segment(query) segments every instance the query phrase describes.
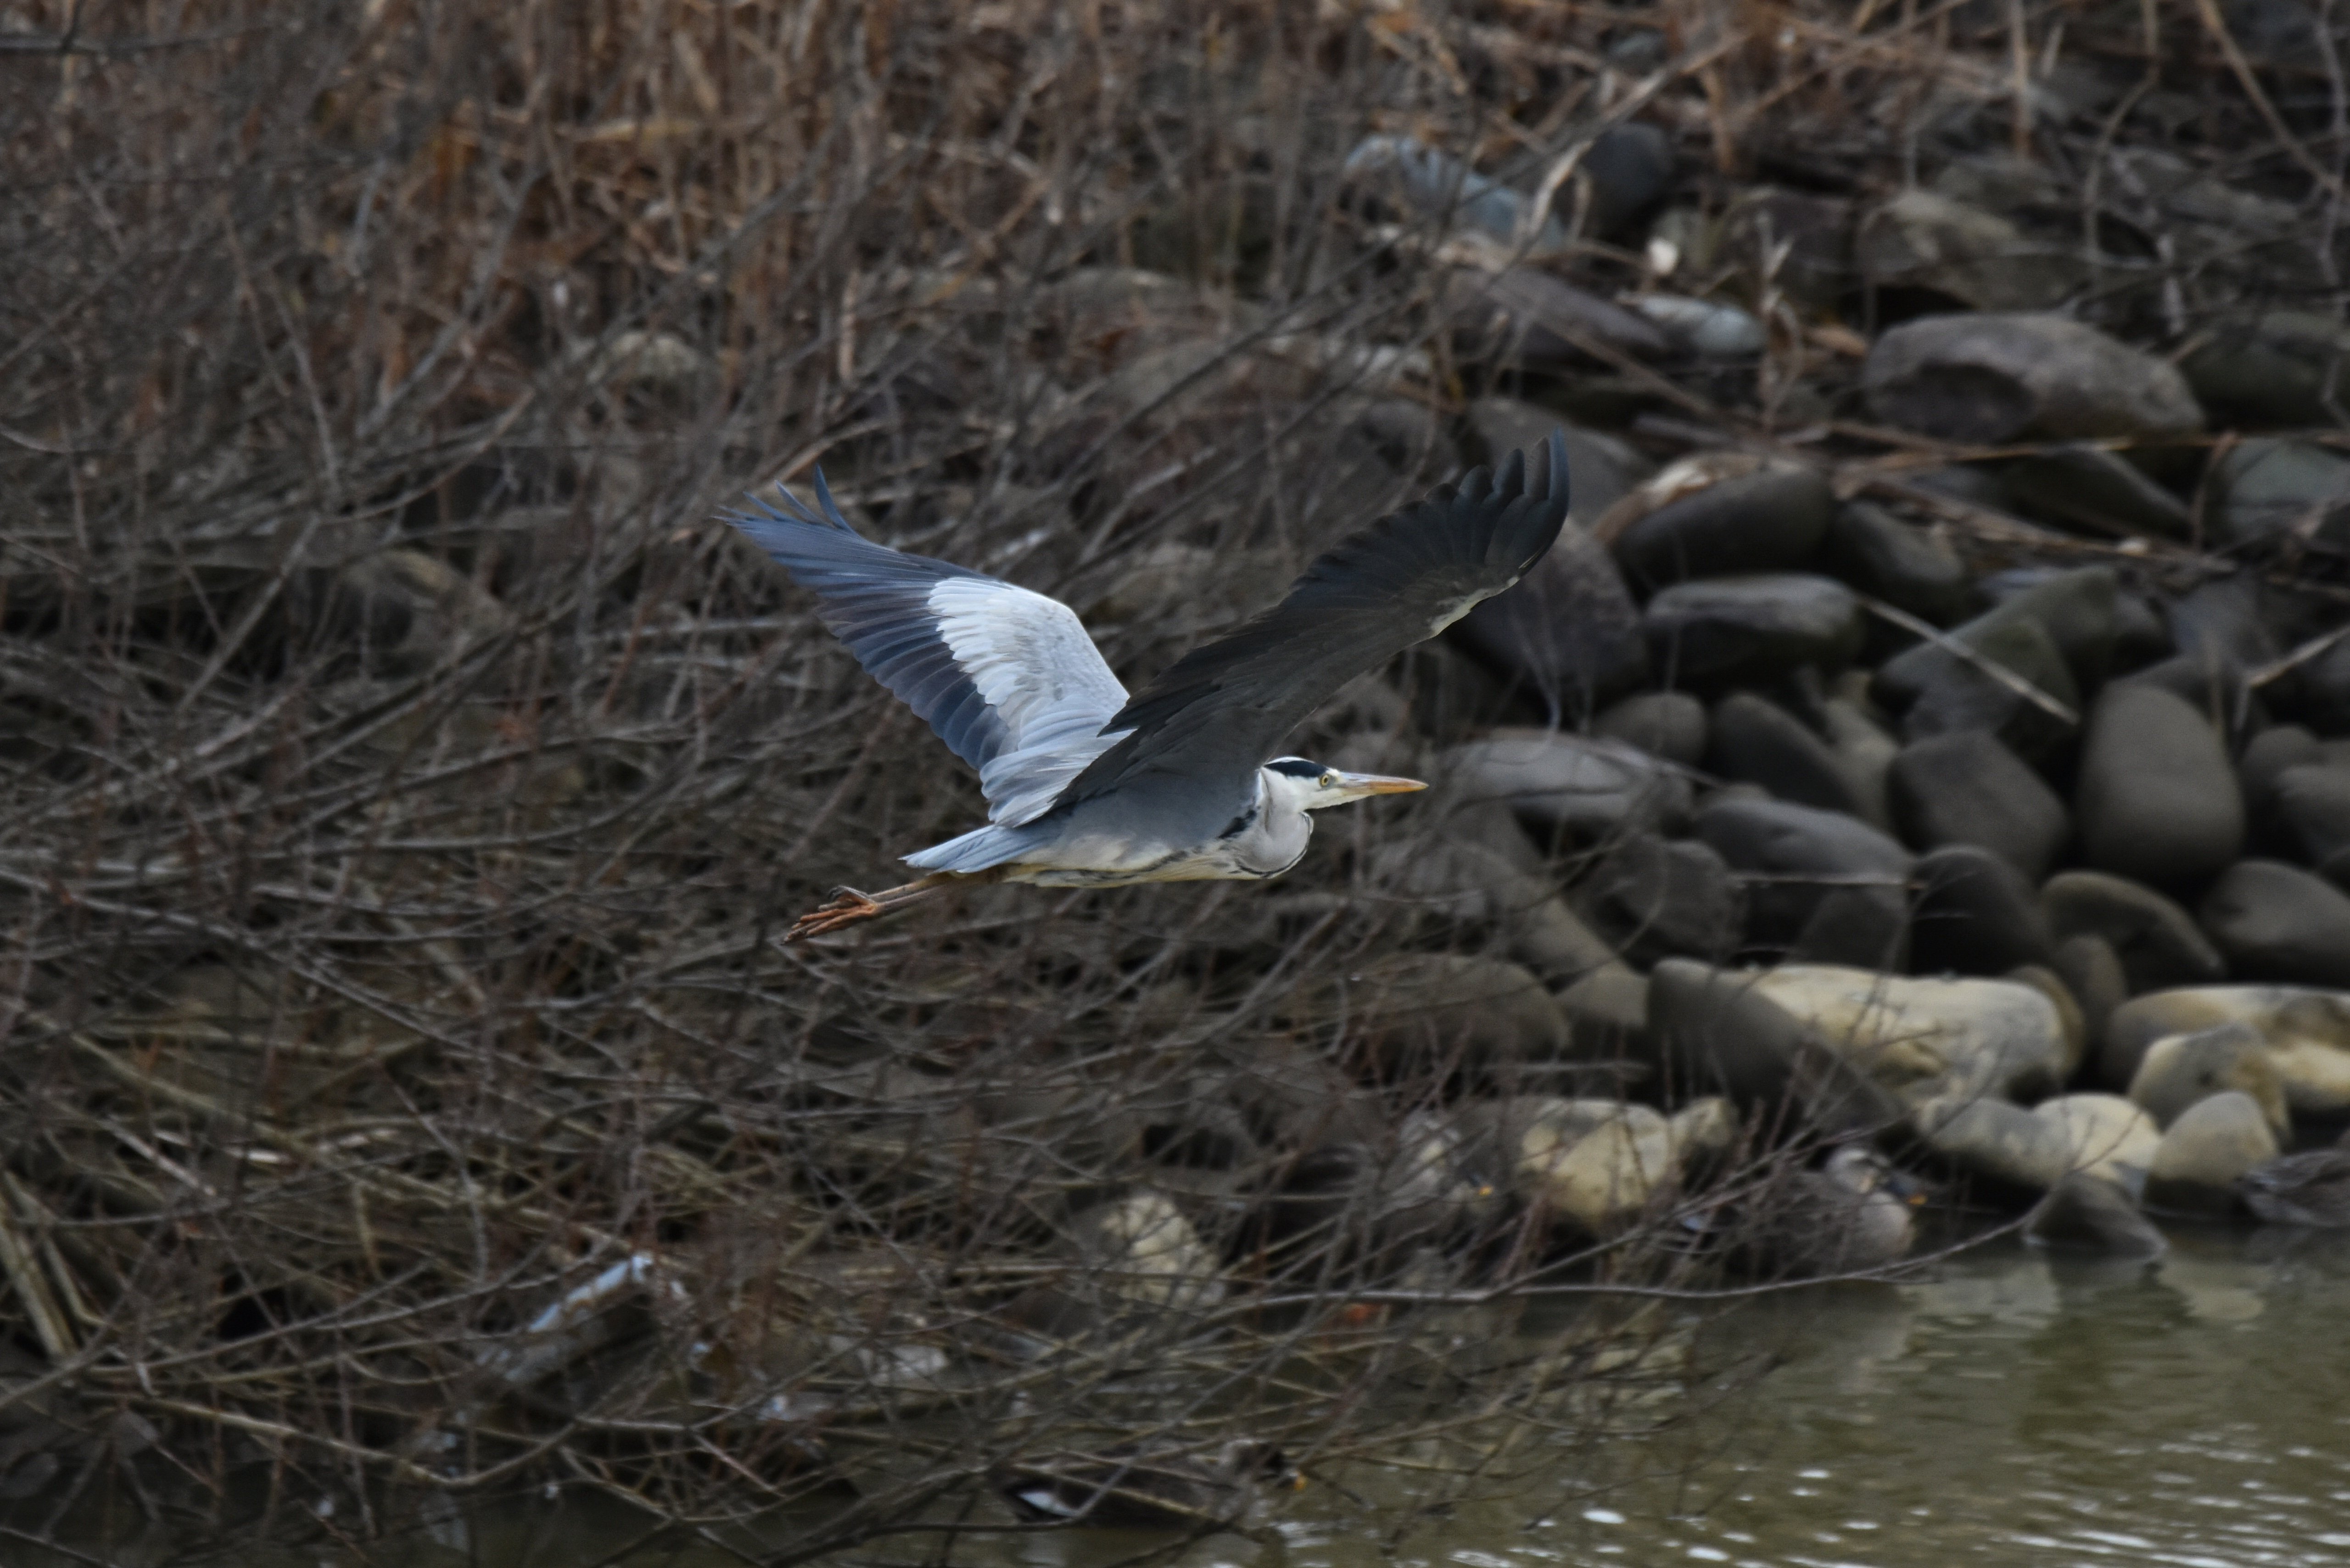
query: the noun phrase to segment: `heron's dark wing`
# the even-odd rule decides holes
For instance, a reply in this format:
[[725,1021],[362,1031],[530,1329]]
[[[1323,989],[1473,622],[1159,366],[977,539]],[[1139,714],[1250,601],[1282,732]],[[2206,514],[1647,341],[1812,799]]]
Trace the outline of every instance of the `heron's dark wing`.
[[778,484],[779,507],[754,498],[756,512],[725,517],[819,597],[819,616],[872,675],[923,719],[957,755],[978,769],[994,822],[1016,825],[1043,814],[1074,775],[1118,739],[1105,724],[1127,701],[1127,693],[1102,659],[1075,613],[1058,601],[950,563],[899,552],[859,536],[840,514],[819,472],[816,483],[822,513],[813,513]]
[[1107,721],[1107,731],[1130,731],[1073,781],[1058,804],[1072,804],[1154,773],[1222,783],[1251,775],[1297,724],[1350,679],[1379,668],[1395,654],[1439,632],[1480,602],[1512,587],[1553,545],[1568,512],[1568,474],[1563,437],[1556,433],[1531,452],[1513,452],[1494,472],[1482,469],[1352,535],[1312,564],[1281,603],[1227,637],[1187,653]]

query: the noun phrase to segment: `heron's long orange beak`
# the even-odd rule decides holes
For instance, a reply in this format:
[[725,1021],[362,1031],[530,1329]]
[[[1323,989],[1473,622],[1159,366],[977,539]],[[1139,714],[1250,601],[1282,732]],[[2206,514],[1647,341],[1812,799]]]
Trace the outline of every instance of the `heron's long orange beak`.
[[1352,799],[1369,795],[1414,792],[1429,787],[1425,782],[1403,777],[1339,772],[1336,787],[1346,798]]

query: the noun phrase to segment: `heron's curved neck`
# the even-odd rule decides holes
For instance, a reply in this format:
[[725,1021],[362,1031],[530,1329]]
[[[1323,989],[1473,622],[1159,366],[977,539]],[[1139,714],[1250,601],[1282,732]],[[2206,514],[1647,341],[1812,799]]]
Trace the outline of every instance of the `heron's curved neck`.
[[1233,855],[1239,864],[1260,876],[1271,876],[1288,869],[1303,856],[1312,835],[1312,818],[1305,805],[1306,786],[1288,775],[1261,767],[1258,774],[1256,801],[1233,835]]

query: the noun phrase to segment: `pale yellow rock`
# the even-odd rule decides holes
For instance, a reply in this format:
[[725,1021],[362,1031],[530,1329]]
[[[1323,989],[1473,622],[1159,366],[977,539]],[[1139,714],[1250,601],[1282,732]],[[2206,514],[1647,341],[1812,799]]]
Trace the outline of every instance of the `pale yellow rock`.
[[2350,993],[2302,987],[2272,985],[2231,985],[2172,989],[2136,997],[2116,1009],[2107,1023],[2100,1066],[2108,1084],[2128,1084],[2156,1041],[2240,1021],[2260,1031],[2281,1079],[2286,1106],[2294,1114],[2332,1117],[2350,1110]]
[[2088,1093],[2062,1096],[2033,1107],[2033,1116],[2054,1126],[2064,1137],[2067,1169],[2111,1179],[2134,1194],[2140,1189],[2160,1144],[2161,1134],[2153,1118],[2133,1102],[2119,1096]]
[[1811,1028],[1820,1040],[1914,1107],[1929,1099],[2008,1093],[2020,1086],[2060,1082],[2070,1053],[2062,1014],[2046,994],[2032,985],[2002,980],[1908,978],[1841,966],[1786,965],[1753,976],[1757,992]]
[[1535,1116],[1519,1137],[1513,1172],[1522,1195],[1596,1233],[1607,1233],[1642,1212],[1675,1173],[1672,1126],[1663,1115],[1645,1106],[1589,1099],[1561,1099]]

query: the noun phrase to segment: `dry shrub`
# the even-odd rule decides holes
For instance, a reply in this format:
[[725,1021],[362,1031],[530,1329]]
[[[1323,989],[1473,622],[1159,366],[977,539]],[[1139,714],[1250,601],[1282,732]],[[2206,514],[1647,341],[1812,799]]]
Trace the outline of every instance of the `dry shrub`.
[[[1649,1295],[1682,1266],[1650,1249],[1561,1244],[1534,1214],[1479,1205],[1429,1239],[1391,1225],[1392,1129],[1461,1086],[1441,1052],[1381,1085],[1383,1146],[1323,1023],[1287,1010],[1299,983],[1397,949],[1483,940],[1383,892],[1362,849],[1415,819],[1358,813],[1283,885],[1075,895],[1000,888],[813,951],[775,944],[792,914],[977,819],[973,785],[826,637],[777,573],[710,517],[733,493],[824,462],[836,491],[879,535],[1097,607],[1106,654],[1130,678],[1271,594],[1315,548],[1451,466],[1446,425],[1470,375],[1430,322],[1438,283],[1426,230],[1371,228],[1336,200],[1339,161],[1366,129],[1396,126],[1524,172],[1638,109],[1731,173],[1778,159],[1866,164],[1839,116],[2002,110],[2004,38],[1950,5],[1852,19],[1817,6],[1696,8],[796,4],[19,4],[0,14],[0,251],[8,271],[0,345],[0,1011],[7,1466],[43,1530],[77,1499],[123,1496],[171,1516],[366,1537],[426,1497],[570,1485],[633,1500],[650,1536],[786,1508],[750,1554],[785,1563],[894,1530],[953,1526],[1004,1461],[1118,1438],[1269,1434],[1312,1465],[1399,1454],[1477,1484],[1561,1464],[1559,1446],[1494,1438],[1498,1416],[1583,1445],[1653,1417],[1683,1326]],[[1080,1218],[1145,1188],[1170,1195],[1208,1266],[1102,1264]],[[1306,742],[1465,722],[1412,682],[1350,693]],[[1537,1275],[1609,1303],[1507,1336]],[[1263,1202],[1334,1140],[1367,1163],[1320,1176],[1336,1202]],[[2261,122],[2258,106],[2214,93],[2214,134]],[[1676,392],[1679,414],[1731,419],[1705,389]],[[2128,38],[2135,13],[2066,36]]]

